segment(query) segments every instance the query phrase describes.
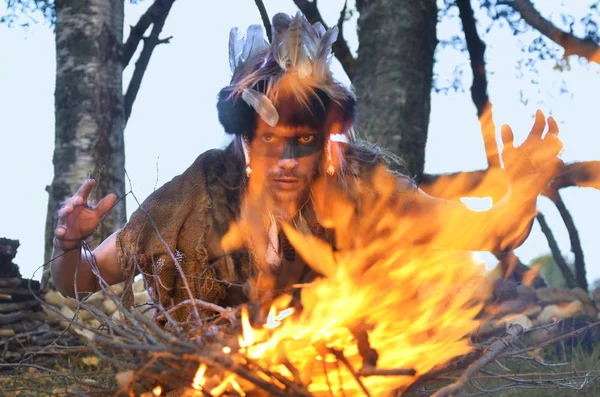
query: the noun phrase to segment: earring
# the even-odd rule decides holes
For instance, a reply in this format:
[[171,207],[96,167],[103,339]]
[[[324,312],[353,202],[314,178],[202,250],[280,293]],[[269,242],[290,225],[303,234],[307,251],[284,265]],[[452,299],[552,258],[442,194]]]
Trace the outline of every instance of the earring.
[[328,139],[327,146],[327,156],[328,162],[327,173],[331,176],[333,176],[335,173],[335,168],[333,164],[331,150],[331,139]]
[[246,175],[249,177],[252,172],[252,169],[250,165],[250,150],[248,137],[244,135],[241,140],[242,148],[245,159],[246,166],[245,169]]

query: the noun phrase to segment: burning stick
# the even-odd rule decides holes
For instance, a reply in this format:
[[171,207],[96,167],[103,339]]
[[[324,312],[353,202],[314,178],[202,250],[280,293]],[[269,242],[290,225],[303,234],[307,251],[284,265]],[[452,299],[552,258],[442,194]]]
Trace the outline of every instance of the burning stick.
[[456,394],[460,390],[461,390],[470,379],[485,366],[496,358],[508,347],[515,343],[519,337],[524,332],[524,328],[518,324],[512,324],[508,329],[506,335],[502,338],[493,343],[481,357],[467,368],[456,382],[445,387],[437,391],[432,397],[449,397]]

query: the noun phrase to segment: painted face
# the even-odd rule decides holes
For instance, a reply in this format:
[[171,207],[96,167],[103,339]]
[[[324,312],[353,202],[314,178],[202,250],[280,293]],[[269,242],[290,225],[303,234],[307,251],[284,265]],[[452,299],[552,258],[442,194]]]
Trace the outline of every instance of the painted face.
[[307,198],[310,191],[310,185],[317,171],[321,153],[323,148],[323,134],[306,127],[268,126],[262,119],[258,118],[255,135],[250,144],[252,174],[251,179],[253,184],[260,184],[260,188],[272,198],[274,203],[282,212],[292,216]]

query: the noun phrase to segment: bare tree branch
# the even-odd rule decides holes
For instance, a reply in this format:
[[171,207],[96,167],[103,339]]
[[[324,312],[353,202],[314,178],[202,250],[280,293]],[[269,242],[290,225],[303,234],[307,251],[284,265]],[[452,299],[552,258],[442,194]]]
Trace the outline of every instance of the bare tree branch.
[[489,167],[500,167],[499,152],[495,137],[496,131],[492,116],[492,106],[487,91],[487,80],[485,64],[485,51],[486,47],[483,41],[479,37],[476,26],[476,22],[470,0],[457,0],[456,3],[458,7],[470,59],[470,63],[473,74],[473,82],[471,88],[471,96],[477,110],[477,114],[480,122],[486,155]]
[[[506,191],[506,185],[498,186],[499,174],[505,172],[501,169],[487,169],[465,172],[460,172],[444,174],[425,174],[419,187],[432,196],[456,200],[462,197],[483,197],[490,196],[494,199],[494,194],[504,195]],[[563,188],[575,186],[584,187],[592,187],[600,190],[600,161],[586,161],[566,164],[558,171],[548,187],[542,194],[552,199],[553,192]],[[438,183],[437,180],[443,180],[443,183]]]
[[490,168],[485,170],[481,170],[443,174],[425,174],[422,183],[418,186],[427,193],[435,197],[443,198],[451,200],[458,200],[462,197],[491,197],[495,202],[507,193],[508,185],[508,181],[505,173],[502,168]]
[[[575,162],[564,165],[556,174],[551,182],[549,187],[550,193],[566,187],[576,186],[583,187],[592,187],[600,190],[600,161],[586,161],[584,162]],[[551,198],[551,195],[544,193],[546,195]]]
[[587,291],[588,289],[588,285],[586,277],[586,268],[584,256],[579,235],[572,216],[566,206],[559,193],[560,192],[556,192],[555,197],[553,201],[556,206],[567,229],[571,245],[571,250],[574,254],[575,274],[575,279],[577,283],[577,286]]
[[140,18],[136,25],[131,27],[130,34],[123,46],[122,53],[122,58],[123,68],[127,67],[144,35],[147,30],[159,17],[165,13],[165,9],[171,7],[172,1],[168,0],[156,0]]
[[161,13],[153,23],[153,27],[149,37],[144,39],[144,43],[142,51],[136,63],[134,71],[125,95],[125,101],[124,105],[125,111],[125,122],[127,122],[131,114],[132,107],[140,88],[142,80],[148,65],[154,49],[158,44],[168,43],[171,37],[164,39],[159,39],[159,36],[164,26],[166,19],[175,0],[158,0],[154,3],[162,2],[165,3]]
[[590,39],[581,39],[558,28],[540,14],[529,0],[514,0],[514,7],[521,15],[526,22],[545,36],[564,48],[564,56],[565,58],[571,55],[576,55],[586,58],[589,62],[600,63],[600,48],[597,43]]
[[547,239],[553,258],[560,270],[566,283],[569,288],[575,288],[577,285],[575,278],[571,270],[568,266],[561,253],[557,243],[549,226],[546,221],[544,216],[541,212],[536,217],[543,233]]
[[269,16],[265,6],[262,0],[255,0],[255,3],[258,9],[261,16],[262,21],[267,34],[268,39],[271,44],[272,40],[272,29]]
[[526,347],[517,351],[507,352],[500,355],[500,358],[517,356],[530,351],[538,350],[550,345],[561,341],[581,334],[589,330],[600,326],[600,320],[587,325],[574,331],[564,334],[558,336],[554,338],[546,340],[544,342],[531,346]]
[[[352,81],[355,73],[355,60],[343,36],[343,23],[345,19],[346,2],[338,21],[339,34],[337,39],[332,48],[335,56],[341,64],[349,79]],[[328,26],[324,21],[318,9],[316,1],[302,0],[293,0],[296,5],[311,23],[321,22],[327,30]]]
[[508,329],[506,335],[492,344],[481,357],[467,368],[456,382],[445,387],[437,391],[432,397],[444,397],[456,395],[456,393],[460,391],[470,379],[486,365],[492,361],[497,357],[508,347],[515,343],[524,330],[522,326],[518,324],[512,324]]

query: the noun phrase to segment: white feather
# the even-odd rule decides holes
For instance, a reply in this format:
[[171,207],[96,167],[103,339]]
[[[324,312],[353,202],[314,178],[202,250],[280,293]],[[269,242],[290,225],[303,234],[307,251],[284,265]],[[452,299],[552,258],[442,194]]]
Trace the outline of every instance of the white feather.
[[302,60],[303,50],[302,42],[301,38],[302,20],[303,16],[298,12],[291,22],[288,31],[288,36],[287,45],[289,49],[290,57],[290,66],[297,67],[298,63]]
[[325,28],[321,22],[316,22],[312,25],[313,27],[313,28],[316,32],[317,33],[319,38],[320,38],[326,33],[326,29]]
[[307,53],[310,58],[314,59],[318,50],[320,40],[320,36],[317,30],[304,18],[302,18],[302,24],[301,39],[304,44]]
[[314,67],[315,77],[318,79],[322,79],[326,77],[329,73],[329,66],[332,54],[331,47],[337,39],[338,35],[338,28],[339,27],[335,26],[330,28],[321,39],[319,47],[317,54],[315,58]]
[[272,23],[273,40],[272,49],[273,56],[275,60],[283,70],[287,70],[289,62],[289,57],[288,36],[289,38],[288,30],[290,26],[291,20],[290,16],[284,13],[278,13],[273,16]]
[[249,88],[245,88],[242,93],[242,99],[257,112],[264,122],[273,127],[277,125],[279,118],[278,112],[269,98],[259,91]]
[[244,38],[242,34],[236,26],[230,30],[229,43],[229,61],[231,72],[234,73],[239,63],[243,48],[244,42]]
[[263,48],[268,46],[268,42],[264,39],[264,29],[261,25],[255,24],[248,27],[246,34],[246,38],[242,52],[241,60],[244,62]]

